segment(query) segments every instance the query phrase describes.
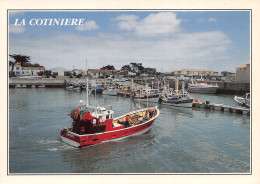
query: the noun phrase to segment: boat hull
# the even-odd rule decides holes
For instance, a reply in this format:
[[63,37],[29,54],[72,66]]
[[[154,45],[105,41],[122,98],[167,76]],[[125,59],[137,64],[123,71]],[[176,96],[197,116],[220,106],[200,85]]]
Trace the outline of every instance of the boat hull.
[[240,107],[250,108],[249,101],[246,101],[244,98],[235,96],[234,99],[237,105],[242,106]]
[[[145,121],[137,125],[133,125],[129,127],[123,128],[118,127],[118,129],[116,129],[109,131],[101,132],[103,133],[87,134],[81,135],[73,132],[65,128],[61,130],[61,137],[62,141],[74,147],[79,148],[85,147],[97,144],[102,142],[116,140],[126,138],[130,136],[138,135],[148,132],[154,122],[154,120],[158,117],[159,113],[159,111],[156,107],[156,114],[153,118],[149,118]],[[139,112],[141,111],[137,111],[133,112],[128,114],[134,114]],[[127,115],[124,115],[117,118],[114,120],[119,119]]]
[[99,86],[97,87],[93,90],[91,91],[94,93],[102,93],[103,89],[103,87]]
[[117,96],[118,92],[117,94],[117,91],[111,90],[105,90],[101,93],[104,95],[115,96]]
[[148,102],[157,103],[158,103],[159,99],[159,95],[154,95],[156,96],[147,97],[149,98],[145,97],[134,97],[135,100],[141,102],[147,102],[148,99]]
[[187,90],[187,92],[191,93],[195,93],[210,94],[215,94],[217,92],[218,88],[219,87],[204,87],[206,88],[200,87],[188,87]]
[[89,146],[93,145],[106,141],[112,140],[116,140],[129,137],[130,136],[139,135],[149,131],[150,128],[154,121],[155,120],[153,120],[149,122],[135,127],[131,127],[116,131],[107,132],[96,134],[82,135],[78,135],[72,132],[68,132],[67,134],[63,134],[63,132],[61,132],[61,137],[62,141],[66,143],[75,147],[80,148]]
[[191,100],[180,102],[168,101],[164,101],[164,100],[160,103],[163,105],[173,106],[178,107],[183,107],[192,108],[193,104],[193,100]]

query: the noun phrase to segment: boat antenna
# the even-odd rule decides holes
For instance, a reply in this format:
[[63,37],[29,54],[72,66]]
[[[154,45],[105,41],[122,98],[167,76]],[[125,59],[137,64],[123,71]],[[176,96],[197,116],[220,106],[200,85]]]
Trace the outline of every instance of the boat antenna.
[[87,58],[86,61],[86,73],[87,71],[86,76],[86,90],[87,94],[86,101],[87,101],[86,105],[89,106],[89,101],[88,97],[89,95],[88,86],[89,88],[88,80],[88,76],[87,63]]
[[148,112],[149,112],[148,109],[148,89],[146,89],[147,102],[147,117],[149,117]]

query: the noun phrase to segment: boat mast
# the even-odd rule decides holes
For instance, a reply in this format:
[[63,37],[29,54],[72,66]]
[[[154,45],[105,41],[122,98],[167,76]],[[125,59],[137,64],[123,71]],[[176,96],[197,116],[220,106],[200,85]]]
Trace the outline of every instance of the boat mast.
[[175,82],[175,89],[177,96],[179,94],[178,91],[178,84],[179,86],[178,82],[178,78]]
[[86,78],[86,88],[87,96],[86,101],[87,101],[86,105],[89,106],[89,98],[88,100],[89,93],[88,86],[89,88],[88,80],[88,76],[87,63],[87,58],[86,61],[86,73],[87,71]]

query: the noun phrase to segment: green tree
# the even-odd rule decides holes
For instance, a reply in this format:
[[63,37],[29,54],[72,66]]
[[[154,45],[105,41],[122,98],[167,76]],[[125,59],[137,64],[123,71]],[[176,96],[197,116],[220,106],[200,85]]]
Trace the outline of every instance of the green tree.
[[145,68],[144,70],[146,74],[153,75],[157,74],[156,73],[156,69],[154,68]]
[[126,70],[131,72],[131,68],[130,65],[125,65],[120,69],[122,70]]
[[131,63],[129,64],[133,66],[131,67],[135,70],[136,74],[139,74],[144,73],[144,66],[143,68],[142,63]]
[[15,63],[20,63],[22,67],[23,66],[25,66],[23,65],[30,62],[30,56],[23,55],[19,54],[18,55],[14,54],[12,55],[8,55],[15,60]]
[[104,66],[101,68],[100,69],[112,70],[116,70],[115,69],[113,65],[106,65],[108,66]]
[[45,70],[43,73],[43,75],[47,78],[49,78],[51,75],[51,71],[49,70]]

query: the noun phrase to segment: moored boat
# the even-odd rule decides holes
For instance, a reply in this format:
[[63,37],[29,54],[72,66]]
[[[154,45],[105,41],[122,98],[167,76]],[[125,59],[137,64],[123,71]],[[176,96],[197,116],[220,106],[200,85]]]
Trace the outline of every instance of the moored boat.
[[96,84],[96,88],[95,86],[94,90],[97,94],[98,93],[102,93],[103,89],[103,86],[98,84],[97,86]]
[[72,90],[74,86],[74,83],[72,82],[66,82],[66,87],[64,87],[68,90]]
[[246,93],[245,95],[241,97],[235,96],[234,99],[236,103],[240,106],[247,108],[250,108],[250,93]]
[[213,85],[209,84],[207,84],[205,80],[197,80],[194,82],[193,80],[191,84],[188,84],[187,92],[191,93],[195,93],[210,94],[215,94],[219,88],[217,84]]
[[160,96],[159,91],[158,89],[141,89],[135,92],[134,93],[134,100],[138,101],[139,102],[147,102],[158,103],[159,97]]
[[107,89],[103,90],[102,93],[103,95],[116,96],[118,95],[119,89],[114,88],[116,87],[110,86],[112,87],[107,87]]
[[178,79],[175,83],[175,91],[172,90],[168,88],[166,88],[163,90],[159,100],[159,103],[165,105],[180,107],[189,107],[191,108],[193,104],[193,100],[194,100],[192,96],[191,97],[187,91],[186,91],[184,87],[184,82],[182,85],[182,89],[180,90],[178,90]]
[[43,76],[41,80],[42,82],[43,83],[39,86],[37,87],[40,88],[45,88],[45,84],[43,82]]

